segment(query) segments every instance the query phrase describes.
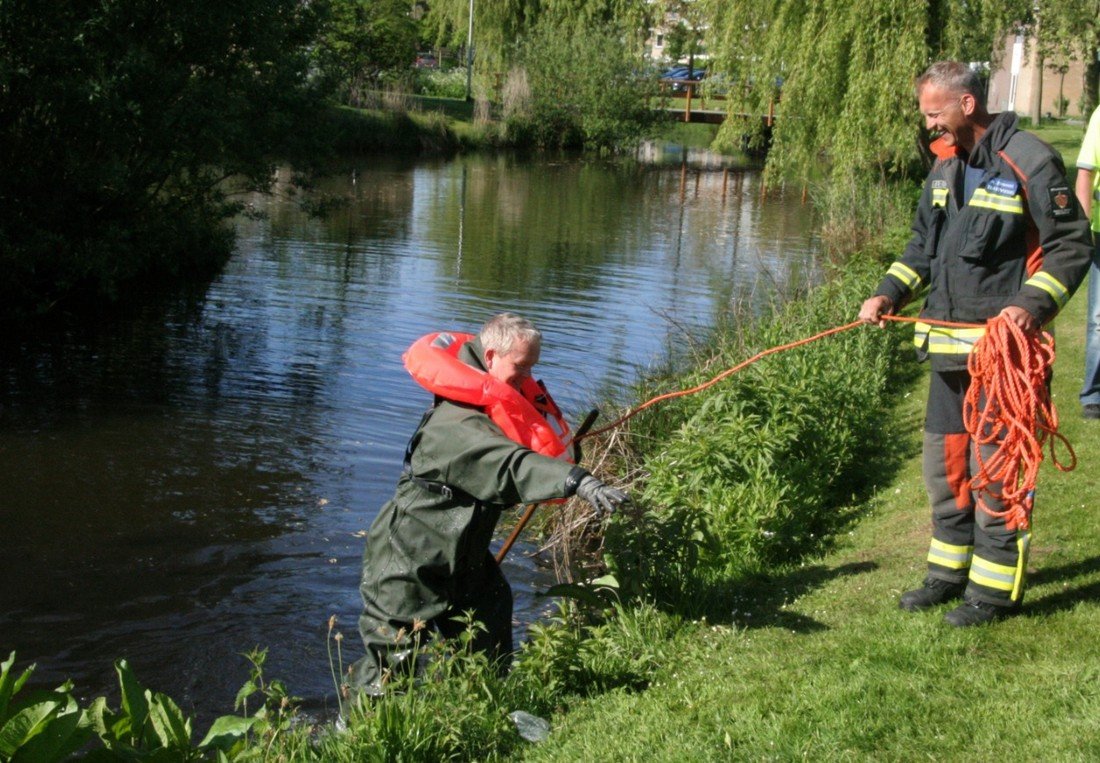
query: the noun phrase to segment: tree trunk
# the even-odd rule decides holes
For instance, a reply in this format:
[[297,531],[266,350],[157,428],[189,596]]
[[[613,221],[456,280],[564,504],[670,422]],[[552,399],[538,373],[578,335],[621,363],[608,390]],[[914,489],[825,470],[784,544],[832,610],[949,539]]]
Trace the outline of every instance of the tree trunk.
[[1028,113],[1032,121],[1032,126],[1037,127],[1041,124],[1042,112],[1043,70],[1044,64],[1044,60],[1041,54],[1037,50],[1033,51],[1034,59],[1034,65],[1032,71],[1032,81],[1031,98]]
[[1082,98],[1082,115],[1087,121],[1100,101],[1098,97],[1098,85],[1100,85],[1100,62],[1098,58],[1100,54],[1100,48],[1093,48],[1089,53],[1088,60],[1085,70]]

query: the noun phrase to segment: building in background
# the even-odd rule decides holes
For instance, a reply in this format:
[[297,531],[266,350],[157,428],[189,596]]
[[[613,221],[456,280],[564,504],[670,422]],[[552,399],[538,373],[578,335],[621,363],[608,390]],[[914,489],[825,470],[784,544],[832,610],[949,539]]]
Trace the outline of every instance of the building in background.
[[1082,117],[1082,98],[1085,82],[1085,63],[1054,58],[1039,63],[1033,38],[1025,41],[1022,35],[1007,35],[999,59],[999,66],[990,73],[987,96],[989,111],[994,112],[1013,110],[1034,120],[1038,117]]

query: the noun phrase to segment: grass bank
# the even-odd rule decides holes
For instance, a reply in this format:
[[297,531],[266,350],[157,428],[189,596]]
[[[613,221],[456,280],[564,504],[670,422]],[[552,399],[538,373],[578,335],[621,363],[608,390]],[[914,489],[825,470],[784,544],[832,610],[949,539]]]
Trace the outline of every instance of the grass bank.
[[929,521],[919,459],[925,376],[903,395],[895,419],[882,422],[892,442],[906,454],[895,474],[879,486],[860,522],[839,537],[837,549],[745,583],[729,601],[725,616],[685,624],[676,637],[678,650],[643,692],[620,691],[580,702],[558,718],[547,742],[526,751],[531,760],[618,760],[809,759],[1088,760],[1100,757],[1100,668],[1095,659],[1095,635],[1100,627],[1100,541],[1094,512],[1100,480],[1100,425],[1080,419],[1076,396],[1081,374],[1085,296],[1075,296],[1058,322],[1058,354],[1053,392],[1062,417],[1061,430],[1076,448],[1079,467],[1066,475],[1044,464],[1035,516],[1035,540],[1029,568],[1031,580],[1022,616],[990,626],[966,630],[952,629],[941,620],[946,607],[920,615],[897,610],[897,596],[922,578]]
[[[924,371],[904,386],[892,416],[881,419],[882,434],[899,456],[893,467],[878,471],[874,494],[857,508],[858,519],[835,536],[835,547],[788,565],[778,564],[742,580],[728,595],[723,613],[709,606],[707,619],[681,620],[668,656],[644,691],[620,690],[579,701],[558,716],[547,742],[527,748],[523,757],[532,760],[911,759],[1090,760],[1100,756],[1100,670],[1095,658],[1095,634],[1100,626],[1100,535],[1095,530],[1100,424],[1080,419],[1077,398],[1083,360],[1085,294],[1081,290],[1057,321],[1058,356],[1052,392],[1061,416],[1061,430],[1077,451],[1078,469],[1063,474],[1047,459],[1040,478],[1028,591],[1022,616],[986,627],[958,631],[941,621],[947,606],[925,614],[904,613],[897,608],[897,596],[923,578],[929,512],[920,470],[920,434],[927,377]],[[1062,152],[1071,168],[1081,133],[1064,128],[1044,136]],[[900,325],[887,331],[908,333]]]
[[[388,104],[379,103],[379,108],[360,109],[343,106],[332,106],[328,119],[333,145],[338,152],[351,153],[396,152],[408,154],[449,154],[457,151],[499,147],[506,144],[501,123],[476,114],[475,104],[461,99],[423,96],[395,95]],[[688,147],[706,149],[713,143],[717,130],[716,125],[692,124],[669,120],[659,124],[654,137]],[[759,159],[744,158],[747,165],[759,165]]]

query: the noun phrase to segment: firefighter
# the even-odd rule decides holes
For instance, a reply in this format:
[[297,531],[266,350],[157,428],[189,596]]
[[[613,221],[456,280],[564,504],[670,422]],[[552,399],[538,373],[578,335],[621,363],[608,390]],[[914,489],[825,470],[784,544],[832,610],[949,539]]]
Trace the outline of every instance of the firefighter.
[[[965,64],[947,61],[935,63],[916,80],[918,102],[936,159],[924,185],[908,245],[859,312],[860,321],[885,326],[882,315],[893,314],[911,298],[927,291],[920,318],[980,325],[999,314],[1026,332],[1038,332],[1067,302],[1086,274],[1091,252],[1088,222],[1066,181],[1064,166],[1057,152],[1036,137],[1019,129],[1014,112],[987,113],[981,79]],[[901,595],[900,608],[915,612],[962,598],[962,602],[944,616],[948,624],[964,628],[1016,614],[1022,601],[1030,533],[1007,518],[977,510],[969,479],[977,471],[976,453],[963,424],[962,405],[970,382],[966,361],[984,327],[949,328],[917,322],[914,340],[920,357],[932,363],[923,441],[923,473],[932,508],[932,536],[927,558],[927,575],[921,587]],[[988,507],[995,513],[1003,508],[993,500]]]

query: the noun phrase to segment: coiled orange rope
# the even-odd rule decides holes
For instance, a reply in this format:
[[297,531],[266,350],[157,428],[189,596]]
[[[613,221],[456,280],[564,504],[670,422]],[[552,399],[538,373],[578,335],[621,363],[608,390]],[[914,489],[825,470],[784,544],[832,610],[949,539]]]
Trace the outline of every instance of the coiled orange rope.
[[[1076,467],[1076,454],[1067,439],[1059,433],[1057,412],[1050,394],[1049,385],[1055,354],[1054,338],[1050,333],[1027,334],[1011,321],[997,317],[988,322],[986,331],[967,361],[972,381],[964,402],[964,423],[975,444],[980,471],[972,477],[971,487],[978,495],[978,507],[992,516],[1005,517],[1008,528],[1028,529],[1039,467],[1043,459],[1044,445],[1049,442],[1052,462],[1060,471],[1070,471]],[[1058,440],[1067,447],[1071,460],[1068,466],[1060,462],[1055,447]],[[981,446],[995,444],[998,448],[988,460],[983,458]],[[986,499],[998,500],[1004,508],[998,511],[991,509]]]
[[[1046,331],[1028,335],[1010,321],[998,316],[985,323],[986,330],[969,356],[968,365],[971,381],[964,403],[964,423],[975,444],[979,469],[972,477],[970,487],[978,494],[978,508],[993,516],[1005,517],[1009,527],[1028,528],[1039,467],[1042,461],[1044,445],[1049,441],[1052,461],[1060,471],[1072,471],[1078,460],[1070,442],[1057,431],[1058,419],[1048,385],[1055,356],[1053,336]],[[701,392],[766,356],[787,350],[863,325],[859,320],[811,336],[762,351],[699,385],[653,397],[611,423],[578,438],[585,439],[614,429],[644,410],[659,402]],[[936,326],[974,328],[983,324],[961,323],[887,315],[883,319],[900,322],[921,322]],[[1059,461],[1055,448],[1056,440],[1065,445],[1071,459],[1068,466]],[[997,444],[997,450],[987,459],[983,458],[981,446]],[[1001,503],[1003,510],[994,510],[989,505],[989,499]]]

